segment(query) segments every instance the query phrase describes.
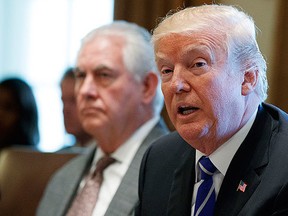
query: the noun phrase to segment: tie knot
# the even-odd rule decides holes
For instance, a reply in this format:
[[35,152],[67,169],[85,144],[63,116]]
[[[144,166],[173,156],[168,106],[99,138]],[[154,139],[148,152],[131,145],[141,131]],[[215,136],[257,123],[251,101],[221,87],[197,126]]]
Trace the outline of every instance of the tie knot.
[[96,164],[96,168],[95,173],[102,173],[104,169],[105,169],[110,165],[116,161],[115,159],[107,155],[104,156],[98,160],[98,162]]
[[199,165],[201,173],[201,179],[206,179],[211,177],[217,169],[216,168],[210,160],[209,157],[202,156],[204,157],[201,157],[199,161]]

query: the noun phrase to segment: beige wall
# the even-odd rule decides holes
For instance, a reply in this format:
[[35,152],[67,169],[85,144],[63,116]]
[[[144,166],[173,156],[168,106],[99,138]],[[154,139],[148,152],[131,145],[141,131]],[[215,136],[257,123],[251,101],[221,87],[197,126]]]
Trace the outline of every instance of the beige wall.
[[[260,48],[262,52],[266,59],[268,67],[268,79],[269,85],[272,89],[273,83],[273,75],[272,68],[274,67],[273,63],[274,59],[275,44],[275,38],[277,23],[278,14],[277,13],[280,6],[280,0],[220,0],[219,3],[239,6],[241,8],[254,18],[255,23],[260,30],[258,33],[257,39]],[[269,97],[268,100],[269,102]]]

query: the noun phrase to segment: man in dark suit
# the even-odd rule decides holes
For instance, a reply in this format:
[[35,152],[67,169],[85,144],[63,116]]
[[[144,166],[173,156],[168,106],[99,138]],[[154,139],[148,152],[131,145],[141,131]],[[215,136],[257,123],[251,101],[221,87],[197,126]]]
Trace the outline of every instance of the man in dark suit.
[[288,151],[288,115],[274,106],[263,103],[267,96],[266,63],[258,47],[255,36],[255,28],[252,18],[234,7],[221,5],[205,5],[197,7],[184,9],[166,17],[155,29],[152,35],[158,68],[161,74],[162,82],[162,89],[167,110],[176,131],[163,137],[151,145],[144,156],[141,167],[139,181],[139,203],[135,215],[142,216],[167,215],[171,216],[210,215],[225,216],[288,215],[288,169],[286,168]]
[[[163,98],[158,80],[158,74],[150,41],[151,36],[147,30],[135,24],[122,21],[115,21],[114,23],[97,28],[87,35],[83,40],[77,59],[75,72],[76,78],[76,90],[78,114],[84,129],[93,136],[97,144],[97,148],[89,146],[88,152],[73,160],[55,174],[48,186],[38,209],[37,215],[49,216],[76,215],[97,215],[122,216],[133,215],[135,206],[138,200],[138,177],[141,160],[145,151],[152,142],[169,131],[161,120],[160,115],[163,105]],[[103,156],[113,162],[102,172],[103,179],[101,186],[99,180],[101,175],[98,171],[102,166],[97,165]],[[88,190],[89,196],[85,192],[90,185],[96,186]],[[90,200],[98,193],[98,200]],[[86,210],[90,213],[84,214]],[[98,192],[94,192],[95,188]]]

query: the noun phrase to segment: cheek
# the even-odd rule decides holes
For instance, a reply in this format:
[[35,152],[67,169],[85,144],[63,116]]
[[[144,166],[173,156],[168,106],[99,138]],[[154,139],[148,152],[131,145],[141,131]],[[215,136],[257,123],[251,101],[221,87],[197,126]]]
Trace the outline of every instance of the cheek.
[[[212,123],[214,125],[217,127],[221,127],[229,122],[231,122],[231,118],[237,117],[233,114],[237,107],[237,101],[239,101],[239,97],[242,97],[239,95],[239,91],[236,87],[232,88],[228,87],[228,83],[225,85],[221,84],[213,83],[206,89],[205,90],[205,98],[203,101],[205,105],[206,110],[206,114],[209,119]],[[232,85],[230,86],[234,86],[236,85]]]
[[162,84],[161,86],[161,90],[163,94],[164,98],[164,101],[167,107],[167,109],[170,109],[172,99],[173,95],[169,89],[169,86],[166,84]]
[[161,90],[165,99],[165,101],[170,102],[172,99],[172,94],[170,88],[169,90],[169,85],[165,84],[162,84],[161,86]]
[[[108,121],[114,121],[114,124],[118,124],[121,120],[122,118],[126,118],[126,110],[130,111],[131,110],[132,102],[131,102],[133,95],[125,89],[121,88],[123,89],[113,90],[112,90],[101,95],[101,101],[102,105],[101,106],[103,109],[107,118],[111,120]],[[100,102],[100,99],[97,101]]]
[[215,119],[219,118],[222,112],[224,111],[225,107],[223,107],[225,103],[226,98],[224,97],[223,96],[221,91],[218,91],[212,88],[208,88],[211,90],[205,91],[207,93],[201,98],[205,98],[202,101],[207,112],[208,117],[215,120]]
[[205,95],[203,96],[208,99],[205,99],[211,102],[208,104],[218,105],[216,104],[221,105],[223,99],[229,95],[230,93],[228,89],[228,88],[231,84],[220,77],[211,76],[207,81],[201,83],[201,80],[200,82],[202,87],[203,88],[198,88],[202,91],[197,92],[201,95]]
[[81,94],[77,94],[76,99],[76,108],[77,112],[78,110],[81,106],[83,102],[83,96]]

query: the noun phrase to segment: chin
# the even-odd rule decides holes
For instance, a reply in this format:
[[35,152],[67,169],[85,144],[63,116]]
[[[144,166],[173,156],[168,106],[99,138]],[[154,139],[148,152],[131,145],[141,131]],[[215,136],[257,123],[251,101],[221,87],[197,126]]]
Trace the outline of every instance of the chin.
[[177,126],[176,129],[180,135],[184,140],[190,144],[192,144],[196,141],[202,138],[204,133],[205,135],[205,130],[203,130],[203,127],[196,126],[194,125],[189,124],[185,125]]
[[101,124],[98,122],[93,121],[89,120],[90,121],[83,121],[83,123],[82,124],[85,131],[89,132],[89,133],[94,131],[95,133],[95,130],[100,130],[98,129],[103,128],[103,124]]

